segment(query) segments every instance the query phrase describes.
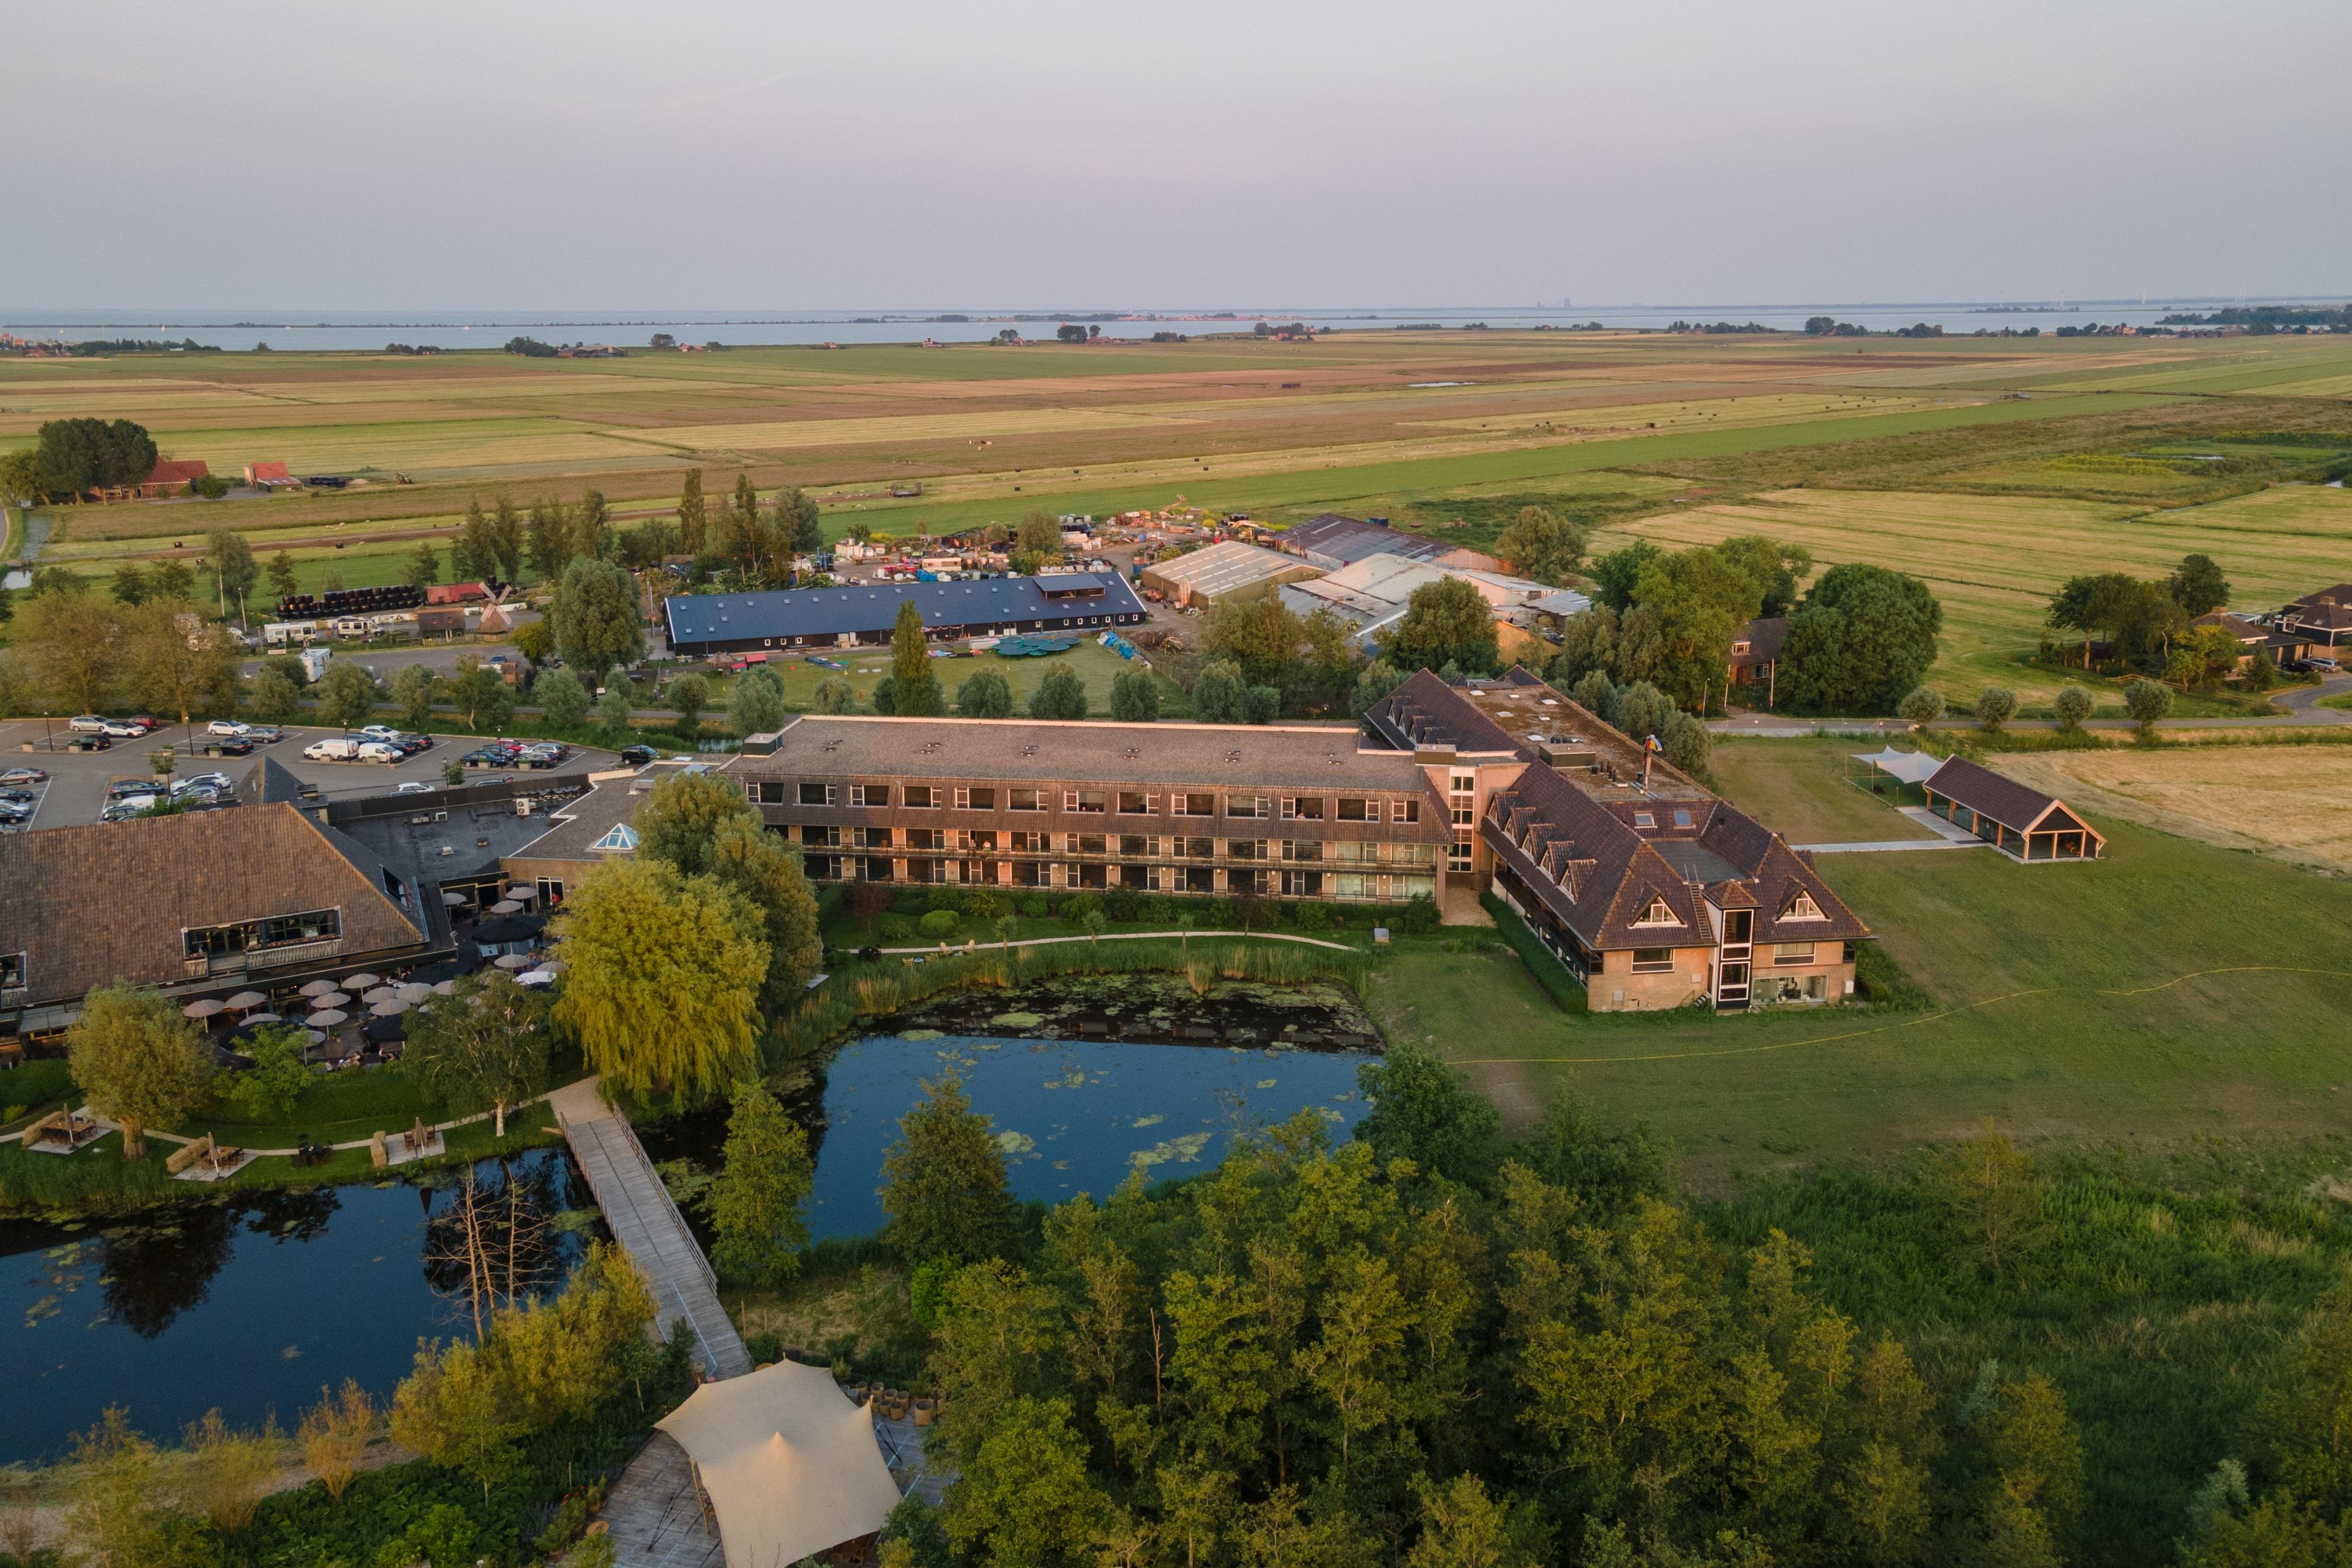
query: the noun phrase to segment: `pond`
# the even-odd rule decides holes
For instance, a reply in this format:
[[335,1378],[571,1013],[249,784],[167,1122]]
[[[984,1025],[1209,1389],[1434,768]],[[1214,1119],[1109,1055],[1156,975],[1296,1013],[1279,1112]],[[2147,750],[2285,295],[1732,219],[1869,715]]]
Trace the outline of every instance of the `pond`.
[[[232,1423],[255,1426],[270,1414],[290,1429],[325,1385],[353,1377],[383,1401],[412,1366],[417,1339],[472,1332],[468,1276],[444,1254],[466,1193],[464,1172],[440,1172],[415,1180],[274,1191],[150,1211],[120,1223],[0,1220],[0,1306],[13,1320],[0,1340],[0,1463],[62,1458],[73,1433],[87,1430],[110,1404],[123,1405],[139,1430],[163,1442],[216,1405]],[[509,1188],[524,1218],[519,1289],[545,1294],[559,1287],[593,1233],[595,1218],[586,1190],[561,1150],[540,1150],[472,1167],[477,1202],[492,1223],[503,1223]]]

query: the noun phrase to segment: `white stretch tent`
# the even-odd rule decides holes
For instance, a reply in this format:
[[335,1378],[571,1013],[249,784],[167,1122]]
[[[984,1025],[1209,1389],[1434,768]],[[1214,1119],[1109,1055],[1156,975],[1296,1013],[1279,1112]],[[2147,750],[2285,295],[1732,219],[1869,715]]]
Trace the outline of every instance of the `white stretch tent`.
[[1923,784],[1939,769],[1945,759],[1918,752],[1903,752],[1891,746],[1874,753],[1852,753],[1851,760],[1868,764],[1877,772],[1907,784]]
[[744,1376],[704,1384],[656,1426],[686,1449],[716,1519],[728,1568],[782,1568],[832,1547],[878,1531],[901,1496],[875,1438],[871,1408],[852,1404],[825,1368],[781,1362]]

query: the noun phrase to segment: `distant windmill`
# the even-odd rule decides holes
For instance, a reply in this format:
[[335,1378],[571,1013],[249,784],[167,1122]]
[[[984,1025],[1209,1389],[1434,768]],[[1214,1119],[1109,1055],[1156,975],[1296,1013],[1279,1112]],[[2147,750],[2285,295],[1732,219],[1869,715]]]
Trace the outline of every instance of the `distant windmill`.
[[491,596],[482,614],[478,630],[485,635],[499,635],[509,632],[512,626],[511,618],[504,608],[506,599],[515,591],[513,584],[500,585]]

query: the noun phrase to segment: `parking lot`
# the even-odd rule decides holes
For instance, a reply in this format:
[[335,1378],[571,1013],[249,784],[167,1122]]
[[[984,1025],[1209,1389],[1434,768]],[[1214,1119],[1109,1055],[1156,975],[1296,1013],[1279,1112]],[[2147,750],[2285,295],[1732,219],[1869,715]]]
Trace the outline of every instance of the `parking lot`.
[[[142,740],[114,740],[110,750],[87,753],[48,749],[51,739],[60,746],[68,736],[63,722],[31,720],[0,723],[0,773],[17,767],[39,768],[50,775],[46,783],[24,786],[37,792],[37,810],[25,825],[31,829],[96,823],[106,805],[108,782],[127,776],[152,777],[148,754],[170,742],[177,755],[175,778],[218,772],[239,784],[266,754],[296,777],[313,785],[322,798],[387,795],[405,782],[440,784],[443,764],[485,743],[477,736],[434,736],[435,744],[399,763],[310,762],[300,752],[317,740],[343,735],[340,729],[288,726],[283,740],[242,757],[205,756],[203,725],[196,726],[195,754],[190,756],[186,733],[175,726]],[[467,782],[487,782],[506,777],[554,778],[616,765],[614,752],[576,747],[556,769],[534,772],[494,768],[467,771]]]

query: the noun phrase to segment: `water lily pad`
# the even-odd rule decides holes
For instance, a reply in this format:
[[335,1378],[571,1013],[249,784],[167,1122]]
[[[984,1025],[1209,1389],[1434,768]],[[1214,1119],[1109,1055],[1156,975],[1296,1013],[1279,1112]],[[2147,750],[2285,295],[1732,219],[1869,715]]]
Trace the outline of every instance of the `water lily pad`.
[[927,1028],[910,1028],[903,1031],[901,1037],[909,1040],[926,1040],[944,1037],[943,1031]]
[[1277,1080],[1273,1079],[1256,1080],[1255,1088],[1260,1090],[1273,1089],[1276,1085]]
[[1198,1131],[1160,1142],[1151,1149],[1137,1151],[1130,1154],[1130,1163],[1138,1168],[1148,1169],[1170,1162],[1186,1163],[1196,1163],[1213,1134],[1207,1131]]
[[993,1016],[990,1022],[1007,1028],[1028,1028],[1036,1026],[1044,1021],[1042,1015],[1024,1012],[1009,1012]]
[[1135,1119],[1132,1123],[1132,1128],[1140,1129],[1155,1125],[1164,1121],[1165,1118],[1162,1114],[1154,1113]]
[[1066,1171],[1070,1165],[1070,1162],[1066,1160],[1060,1160],[1052,1163],[1052,1169],[1058,1171]]
[[1031,1153],[1035,1148],[1035,1140],[1026,1133],[1012,1131],[998,1132],[994,1141],[999,1150],[1007,1156]]

